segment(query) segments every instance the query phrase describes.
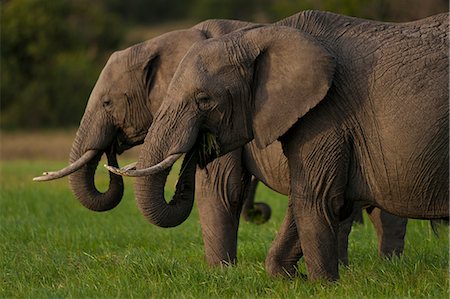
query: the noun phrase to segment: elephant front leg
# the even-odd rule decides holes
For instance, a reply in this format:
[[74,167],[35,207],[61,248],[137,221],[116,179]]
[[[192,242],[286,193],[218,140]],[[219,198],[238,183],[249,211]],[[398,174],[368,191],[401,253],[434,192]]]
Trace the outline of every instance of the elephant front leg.
[[243,200],[243,189],[250,179],[249,175],[244,173],[241,166],[240,155],[240,151],[235,151],[219,158],[208,164],[205,169],[198,169],[196,175],[196,202],[198,207],[206,258],[207,263],[211,266],[226,265],[235,264],[237,260],[237,239],[239,223],[239,219],[242,208]]
[[338,244],[337,235],[338,225],[337,221],[333,221],[329,222],[329,218],[321,209],[310,204],[303,204],[296,207],[297,222],[299,233],[301,240],[301,247],[303,251],[306,266],[310,280],[324,279],[332,281],[339,279],[338,268]]
[[293,277],[298,275],[296,267],[297,263],[302,256],[303,255],[295,221],[292,211],[291,202],[289,202],[289,206],[286,215],[278,233],[274,241],[273,241],[265,262],[266,271],[272,276],[284,276]]
[[[297,271],[296,266],[298,262],[303,255],[298,231],[296,225],[294,216],[292,212],[293,208],[291,202],[289,202],[289,207],[281,227],[269,251],[265,264],[267,273],[272,276],[288,276],[290,277],[297,276]],[[339,263],[345,266],[348,266],[348,239],[355,216],[361,212],[361,208],[359,205],[355,205],[352,214],[347,218],[339,223],[338,242],[338,255]]]
[[311,138],[305,145],[300,142],[284,146],[284,151],[289,163],[290,179],[290,192],[289,196],[292,203],[292,209],[298,231],[308,275],[310,280],[326,279],[331,281],[339,279],[338,266],[338,241],[339,219],[346,215],[349,206],[345,201],[345,192],[347,185],[347,180],[349,160],[349,147],[345,139],[333,132],[328,134],[313,134],[315,139]]

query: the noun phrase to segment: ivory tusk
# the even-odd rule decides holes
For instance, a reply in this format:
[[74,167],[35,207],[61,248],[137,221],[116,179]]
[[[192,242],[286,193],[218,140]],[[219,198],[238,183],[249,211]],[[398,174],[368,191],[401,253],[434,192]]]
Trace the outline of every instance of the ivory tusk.
[[33,178],[33,181],[47,181],[61,178],[71,174],[78,170],[82,167],[98,154],[98,150],[89,150],[83,154],[79,159],[72,163],[68,166],[60,170],[52,172],[44,172],[42,176],[36,177]]
[[135,163],[132,163],[121,168],[121,169],[126,170],[136,170],[136,168],[137,162],[133,162]]
[[126,175],[124,174],[128,171],[132,171],[136,170],[137,161],[127,165],[121,168],[113,167],[115,166],[110,166],[106,164],[104,164],[104,167],[108,169],[110,171],[116,174],[121,175]]
[[141,169],[136,169],[136,163],[130,164],[122,168],[119,168],[107,165],[104,165],[108,170],[118,175],[126,176],[135,177],[147,176],[153,174],[158,173],[168,168],[174,164],[183,154],[175,154],[168,157],[161,162],[153,166],[147,168]]

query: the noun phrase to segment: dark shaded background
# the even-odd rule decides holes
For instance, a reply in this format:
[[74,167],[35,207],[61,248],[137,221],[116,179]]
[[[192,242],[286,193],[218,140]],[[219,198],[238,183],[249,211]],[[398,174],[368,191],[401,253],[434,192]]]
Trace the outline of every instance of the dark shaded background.
[[211,18],[227,18],[261,22],[272,22],[306,9],[326,10],[353,16],[388,21],[407,21],[421,18],[448,10],[448,0],[253,0],[126,0],[1,0],[1,66],[0,126],[2,130],[73,127],[79,123],[91,90],[105,62],[112,52],[176,28],[188,27],[200,21]]

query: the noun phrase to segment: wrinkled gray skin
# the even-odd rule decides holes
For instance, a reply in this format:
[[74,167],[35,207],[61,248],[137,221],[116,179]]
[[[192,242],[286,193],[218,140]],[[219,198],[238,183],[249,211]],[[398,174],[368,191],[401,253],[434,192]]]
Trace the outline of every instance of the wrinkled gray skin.
[[[178,64],[193,43],[211,37],[219,36],[250,24],[245,22],[220,20],[209,20],[201,23],[190,29],[171,32],[143,43],[113,54],[103,70],[93,90],[71,151],[70,162],[74,162],[88,150],[97,150],[97,157],[69,177],[71,187],[75,195],[84,206],[95,211],[105,211],[114,208],[121,200],[123,193],[123,183],[121,178],[111,173],[111,182],[107,192],[101,193],[95,188],[94,177],[98,162],[103,152],[107,152],[109,164],[116,164],[116,154],[136,145],[142,143],[155,113],[159,107]],[[263,203],[253,203],[256,179],[252,177],[251,186],[247,186],[252,172],[274,189],[286,195],[288,194],[288,174],[286,161],[279,144],[260,152],[252,145],[225,156],[209,164],[206,170],[199,170],[197,174],[197,204],[200,211],[200,217],[205,246],[206,259],[210,265],[235,262],[236,258],[239,217],[242,208],[245,219],[251,215],[260,212],[264,221],[270,217],[270,209]],[[406,220],[396,218],[392,221],[381,220],[382,212],[375,217],[370,216],[378,232],[380,254],[389,255],[402,253],[406,225]],[[351,217],[341,225],[340,259],[344,264],[348,264],[347,251],[347,240],[351,227]],[[279,265],[290,264],[289,261],[300,258],[302,252],[293,252],[292,254],[279,257]]]
[[[287,19],[282,23],[299,29],[277,26],[258,26],[231,33],[224,37],[196,43],[183,58],[169,86],[166,97],[149,130],[136,169],[144,169],[157,164],[173,154],[192,153],[205,131],[215,135],[225,162],[231,161],[226,154],[253,140],[260,150],[279,139],[287,159],[290,178],[288,211],[283,225],[268,255],[268,269],[277,268],[271,265],[278,257],[303,252],[310,279],[338,279],[338,222],[350,213],[353,202],[379,207],[395,215],[422,219],[449,218],[448,189],[448,13],[413,22],[397,24],[371,21],[307,10]],[[168,219],[163,194],[167,171],[136,179],[135,194],[141,211],[153,224],[177,225],[180,221],[163,222]],[[194,191],[193,183],[180,177],[173,205],[178,206]],[[185,172],[194,173],[196,165],[194,159],[184,160]],[[226,181],[227,186],[238,189],[239,182]],[[187,218],[190,209],[186,209],[176,220]]]

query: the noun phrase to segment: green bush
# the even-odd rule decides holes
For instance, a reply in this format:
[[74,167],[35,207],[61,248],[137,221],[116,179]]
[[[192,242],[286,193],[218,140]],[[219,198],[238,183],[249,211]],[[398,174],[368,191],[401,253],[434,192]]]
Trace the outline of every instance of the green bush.
[[15,0],[4,3],[2,8],[1,53],[2,76],[1,83],[1,116],[0,123],[3,128],[64,126],[76,124],[80,119],[91,89],[107,55],[118,46],[122,35],[120,23],[114,15],[110,14],[100,5],[92,1],[76,0]]

